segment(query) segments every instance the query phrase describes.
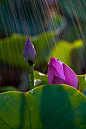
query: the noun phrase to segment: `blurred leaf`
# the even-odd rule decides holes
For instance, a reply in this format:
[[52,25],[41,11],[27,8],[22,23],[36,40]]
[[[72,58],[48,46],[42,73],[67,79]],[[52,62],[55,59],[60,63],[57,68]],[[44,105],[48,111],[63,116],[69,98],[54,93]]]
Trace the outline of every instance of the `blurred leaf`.
[[[28,68],[28,64],[25,60],[24,62],[23,55],[24,47],[27,37],[27,36],[20,35],[16,34],[13,35],[9,38],[1,40],[0,43],[0,61],[5,63],[10,64],[17,67],[24,68]],[[54,33],[45,33],[43,34],[38,35],[40,36],[32,37],[30,38],[35,47],[35,48],[37,52],[37,60],[35,66],[36,67],[41,64],[45,61],[47,56],[48,56],[50,51],[49,50],[50,48],[48,46],[50,41],[53,37],[56,34]],[[46,57],[45,55],[46,53]]]
[[54,38],[55,34],[55,32],[50,33],[52,32],[49,32],[41,34],[34,38],[32,36],[32,40],[31,40],[34,45],[35,48],[37,53],[37,59],[35,65],[37,65],[37,66],[41,64],[41,65],[45,64],[46,61],[47,63],[47,59],[49,55],[51,52],[51,51],[54,47],[56,42]]
[[81,40],[77,40],[72,43],[65,41],[62,40],[62,41],[57,42],[51,52],[49,56],[48,61],[50,60],[50,57],[59,58],[59,60],[63,61],[63,62],[71,67],[74,71],[78,73],[79,72],[81,72],[82,68],[82,66],[84,58],[83,45],[83,41]]
[[74,71],[78,73],[76,74],[81,74],[83,66],[84,56],[84,45],[82,40],[75,40],[77,41],[73,42],[72,47],[71,60],[71,66]]
[[26,41],[26,36],[21,35],[17,35],[15,34],[10,37],[11,38],[4,39],[0,41],[0,52],[1,50],[0,58],[0,62],[2,62],[16,66],[21,68],[24,67],[28,67],[28,64],[24,61],[23,56],[24,45]]
[[34,87],[36,87],[40,85],[41,85],[41,80],[39,79],[34,79]]
[[78,89],[81,89],[82,94],[83,93],[86,87],[86,78],[85,80],[86,75],[79,75],[77,76],[79,80],[79,85]]
[[[39,35],[34,37],[30,37],[31,40],[34,45],[35,48],[37,53],[37,59],[35,63],[35,68],[37,69],[39,66],[39,72],[40,70],[44,72],[44,65],[46,65],[50,59],[51,56],[57,58],[58,58],[65,63],[71,67],[73,65],[74,65],[73,70],[79,69],[82,65],[83,59],[84,61],[83,48],[83,42],[81,40],[77,40],[73,43],[70,43],[66,41],[62,41],[56,42],[58,41],[54,38],[55,34],[56,33],[46,32],[48,33],[43,33]],[[5,63],[18,67],[22,69],[23,68],[27,68],[29,67],[27,62],[25,60],[24,62],[23,56],[24,46],[27,38],[26,36],[14,34],[10,38],[4,39],[0,41],[0,61],[4,63]],[[74,60],[76,60],[76,55],[77,57],[77,58],[78,65],[76,69],[75,63],[77,64]],[[74,56],[72,55],[74,52]],[[73,62],[72,59],[72,57],[73,58]]]
[[85,1],[79,0],[80,1],[75,0],[77,1],[72,0],[74,1],[64,0],[58,0],[58,4],[61,6],[62,10],[66,16],[70,15],[69,16],[73,18],[71,19],[77,18],[85,22],[86,9],[85,5]]
[[[50,58],[51,56],[55,58],[59,58],[59,60],[63,61],[65,63],[70,66],[71,64],[70,60],[71,62],[71,53],[72,45],[66,41],[60,41],[58,42],[57,43],[51,52],[48,60],[50,60]],[[53,43],[53,45],[54,45],[54,44]]]
[[86,97],[81,93],[77,90],[69,86],[63,85],[44,85],[46,86],[41,86],[37,88],[33,89],[33,91],[28,92],[24,93],[18,92],[9,92],[0,94],[0,128],[6,129],[10,129],[14,128],[17,129],[28,129],[26,128],[33,129],[38,129],[38,126],[40,129],[44,129],[49,128],[49,129],[56,128],[63,129],[72,128],[77,128],[75,129],[81,128],[85,129],[86,127]]
[[48,79],[46,74],[41,73],[37,71],[34,71],[34,79],[38,79],[41,80],[40,86],[41,85],[43,85],[48,84]]
[[10,86],[6,86],[8,87],[0,87],[0,94],[1,92],[14,91],[18,91],[18,89],[15,89],[17,88]]

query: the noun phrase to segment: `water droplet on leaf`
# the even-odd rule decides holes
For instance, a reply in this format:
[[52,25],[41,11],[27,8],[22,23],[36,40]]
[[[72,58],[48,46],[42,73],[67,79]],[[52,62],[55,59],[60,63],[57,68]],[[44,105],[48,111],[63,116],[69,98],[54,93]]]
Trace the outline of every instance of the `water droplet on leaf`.
[[62,65],[62,62],[59,64]]
[[7,95],[6,93],[4,96],[5,99],[8,99],[9,97],[8,93]]
[[54,58],[57,60],[59,60],[59,58]]
[[33,93],[33,89],[29,92]]

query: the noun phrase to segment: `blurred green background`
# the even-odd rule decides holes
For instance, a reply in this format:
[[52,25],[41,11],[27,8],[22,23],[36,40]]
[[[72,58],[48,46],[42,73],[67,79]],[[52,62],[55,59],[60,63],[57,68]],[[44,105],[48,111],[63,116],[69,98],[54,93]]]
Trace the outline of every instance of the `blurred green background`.
[[[73,0],[72,1],[68,0],[1,0],[0,3],[0,75],[1,77],[0,82],[0,86],[2,86],[2,88],[6,86],[16,86],[14,87],[9,88],[7,90],[16,90],[15,88],[17,88],[22,91],[27,91],[27,88],[29,84],[28,75],[29,77],[29,67],[27,63],[23,59],[23,52],[25,43],[28,36],[29,36],[31,40],[35,47],[37,54],[37,59],[35,63],[35,70],[37,70],[43,73],[47,74],[47,69],[50,58],[52,56],[59,59],[71,67],[76,73],[77,74],[85,74],[86,72],[86,44],[85,46],[86,38],[86,8],[86,4],[85,0],[81,0],[77,1]],[[2,89],[0,90],[3,91],[7,91],[3,89]]]

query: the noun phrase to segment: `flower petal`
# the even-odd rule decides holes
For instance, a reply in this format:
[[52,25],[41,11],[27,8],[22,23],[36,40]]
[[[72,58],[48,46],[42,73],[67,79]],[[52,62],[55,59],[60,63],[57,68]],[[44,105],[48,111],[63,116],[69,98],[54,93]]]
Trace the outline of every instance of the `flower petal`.
[[66,82],[70,83],[68,84],[76,88],[78,88],[79,82],[77,77],[73,70],[68,66],[65,64],[63,64],[64,73],[66,80]]
[[59,74],[58,78],[59,76],[60,78],[65,80],[66,81],[64,73],[63,64],[64,63],[60,61],[52,57],[51,56],[50,63],[49,64],[53,66]]
[[54,67],[50,64],[49,63],[48,70],[48,80],[49,84],[53,84],[52,83],[54,76],[58,76],[59,78],[59,74],[55,68],[56,67]]
[[65,84],[69,85],[68,82],[67,82],[64,80],[56,76],[54,76],[52,83],[53,84]]

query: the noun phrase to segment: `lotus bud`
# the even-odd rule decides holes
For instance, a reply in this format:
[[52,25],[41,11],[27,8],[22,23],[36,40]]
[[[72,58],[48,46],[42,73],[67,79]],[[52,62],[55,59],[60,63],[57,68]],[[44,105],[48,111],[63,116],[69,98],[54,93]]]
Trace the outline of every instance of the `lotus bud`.
[[55,59],[56,58],[51,57],[48,68],[48,80],[49,84],[66,84],[71,86],[77,89],[79,84],[78,78],[77,77],[74,71],[68,66],[59,60]]
[[30,64],[28,65],[33,65],[36,59],[36,52],[34,46],[28,37],[27,40],[25,44],[23,56],[24,56],[24,60],[25,60]]

